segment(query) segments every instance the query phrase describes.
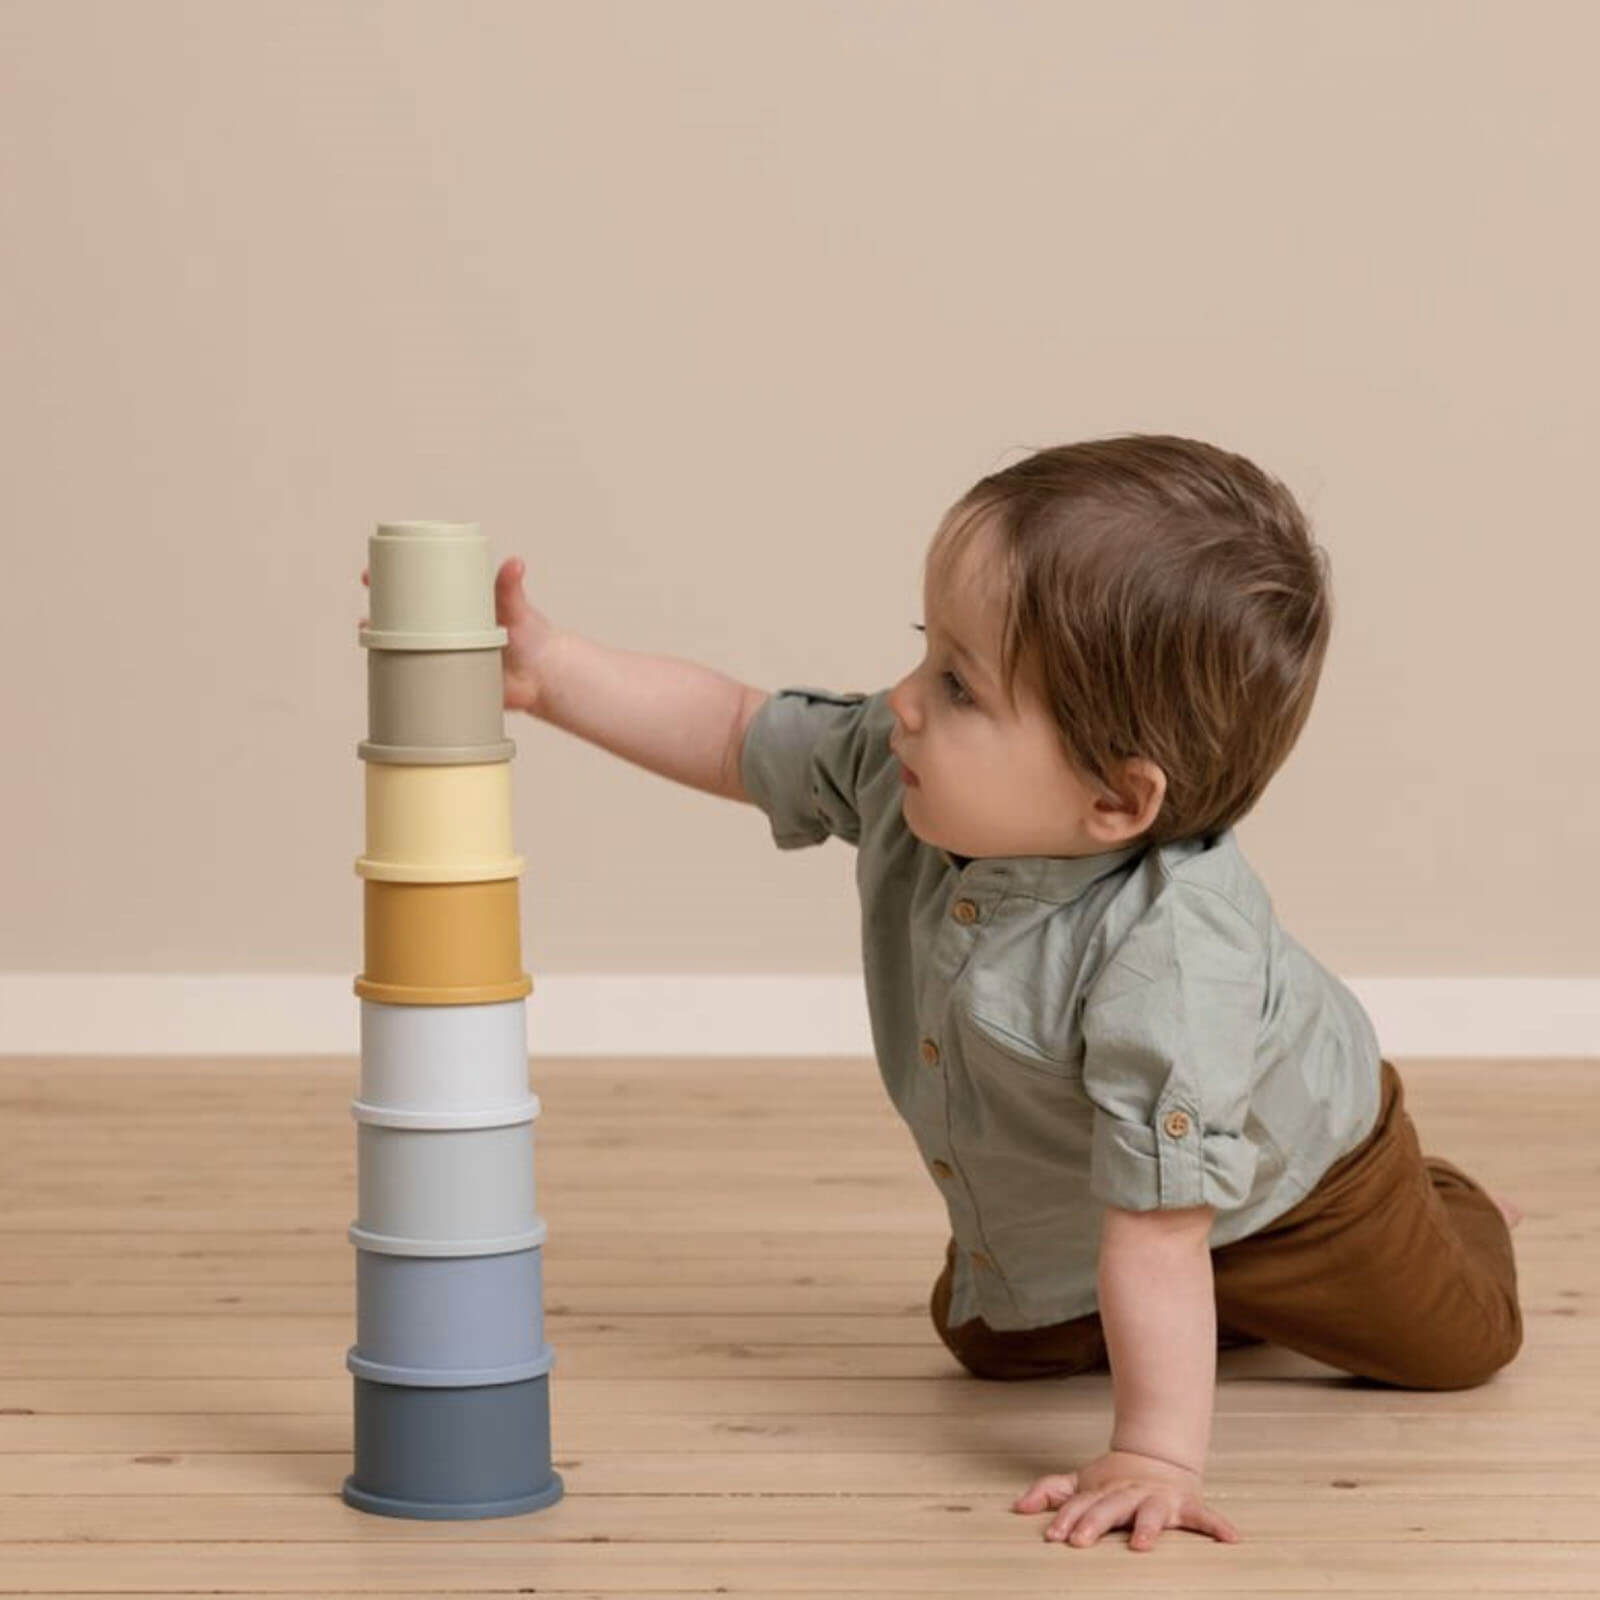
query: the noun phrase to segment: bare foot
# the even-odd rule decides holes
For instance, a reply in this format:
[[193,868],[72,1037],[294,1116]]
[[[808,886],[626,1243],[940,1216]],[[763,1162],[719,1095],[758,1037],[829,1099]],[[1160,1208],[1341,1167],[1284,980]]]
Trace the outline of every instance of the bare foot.
[[1514,1229],[1523,1219],[1525,1214],[1522,1208],[1513,1200],[1508,1197],[1496,1194],[1491,1194],[1492,1199],[1505,1217],[1508,1227]]

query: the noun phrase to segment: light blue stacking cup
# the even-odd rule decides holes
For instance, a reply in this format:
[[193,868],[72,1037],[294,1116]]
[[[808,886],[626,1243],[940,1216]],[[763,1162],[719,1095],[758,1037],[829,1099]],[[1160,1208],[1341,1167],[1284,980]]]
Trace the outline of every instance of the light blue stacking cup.
[[497,1125],[440,1128],[416,1124],[419,1114],[353,1107],[357,1120],[357,1183],[359,1215],[348,1236],[360,1249],[392,1255],[453,1257],[502,1254],[543,1244],[545,1225],[536,1213],[532,1114],[516,1111],[517,1120]]
[[418,1258],[357,1251],[357,1341],[347,1356],[347,1368],[356,1376],[390,1384],[438,1387],[502,1384],[538,1377],[551,1369],[554,1354],[544,1342],[541,1248],[510,1253],[462,1258]]

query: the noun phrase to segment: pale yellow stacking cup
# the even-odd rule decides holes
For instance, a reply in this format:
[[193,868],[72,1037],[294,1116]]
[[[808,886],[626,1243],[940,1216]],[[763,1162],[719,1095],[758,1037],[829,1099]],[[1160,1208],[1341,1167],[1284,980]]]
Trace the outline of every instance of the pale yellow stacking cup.
[[355,980],[355,992],[365,999],[399,1005],[460,1005],[491,1004],[523,998],[533,989],[532,978],[521,969],[519,880],[514,877],[463,883],[400,883],[368,878],[363,882],[365,971]]
[[405,522],[380,524],[369,540],[370,621],[358,631],[361,645],[382,650],[441,650],[502,648],[507,641],[507,631],[494,623],[494,574],[487,541],[476,523]]
[[364,878],[413,883],[470,882],[519,876],[525,863],[512,846],[511,763],[418,766],[366,763],[366,853],[356,861],[356,872]]

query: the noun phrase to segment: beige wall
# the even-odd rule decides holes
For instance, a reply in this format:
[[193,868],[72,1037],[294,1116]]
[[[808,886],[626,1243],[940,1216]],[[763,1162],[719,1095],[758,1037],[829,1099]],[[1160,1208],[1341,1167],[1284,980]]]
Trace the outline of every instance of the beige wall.
[[[976,477],[1042,444],[1127,430],[1192,433],[1251,455],[1299,493],[1333,558],[1338,620],[1310,728],[1240,836],[1290,929],[1338,971],[1371,975],[1593,974],[1597,961],[1594,470],[1600,265],[1593,198],[1600,9],[1584,4],[1057,3],[76,4],[0,2],[0,309],[5,739],[0,970],[354,971],[359,958],[364,659],[354,640],[366,535],[380,518],[478,519],[498,555],[524,554],[536,599],[561,623],[614,643],[700,659],[753,683],[880,687],[915,660],[920,555],[941,509]],[[525,719],[514,773],[529,967],[541,971],[844,971],[859,957],[849,849],[779,854],[759,812],[674,786]]]

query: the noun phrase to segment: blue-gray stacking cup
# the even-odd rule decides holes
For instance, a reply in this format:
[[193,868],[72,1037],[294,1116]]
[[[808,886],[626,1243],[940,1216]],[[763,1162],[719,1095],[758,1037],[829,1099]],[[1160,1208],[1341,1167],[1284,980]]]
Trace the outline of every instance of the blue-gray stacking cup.
[[435,1520],[482,1518],[525,1513],[555,1504],[565,1488],[551,1461],[548,1374],[516,1383],[462,1388],[396,1386],[354,1378],[354,1469],[343,1485],[343,1499],[358,1509],[391,1516]]
[[397,1005],[362,999],[360,1020],[361,1062],[359,1105],[451,1117],[514,1107],[524,1116],[530,1100],[525,1000],[465,1005]]
[[357,1340],[347,1356],[347,1368],[356,1376],[396,1385],[456,1387],[511,1383],[547,1373],[554,1354],[544,1342],[541,1248],[510,1253],[462,1258],[418,1258],[357,1251]]
[[417,1127],[405,1113],[397,1114],[401,1125],[388,1125],[397,1115],[357,1108],[357,1182],[359,1215],[348,1236],[360,1248],[385,1254],[454,1257],[501,1254],[543,1244],[545,1228],[536,1211],[532,1120],[526,1117],[507,1125],[454,1128]]

